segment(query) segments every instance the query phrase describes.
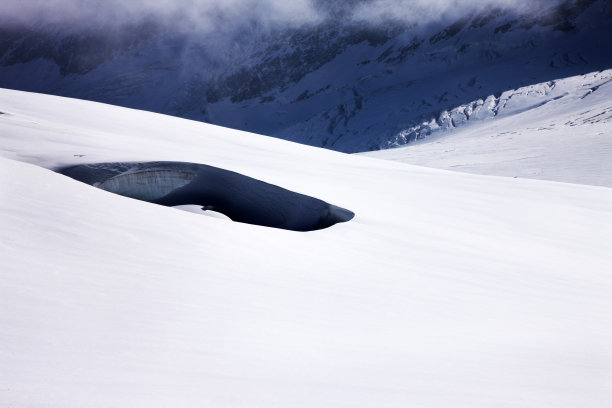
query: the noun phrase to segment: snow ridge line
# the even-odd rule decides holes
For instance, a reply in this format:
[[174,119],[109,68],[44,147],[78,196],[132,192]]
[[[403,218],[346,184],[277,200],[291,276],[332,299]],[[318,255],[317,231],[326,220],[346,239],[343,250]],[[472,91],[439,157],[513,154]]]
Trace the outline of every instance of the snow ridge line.
[[[546,104],[563,98],[583,88],[587,88],[587,93],[581,93],[580,99],[584,98],[606,84],[612,82],[612,70],[607,70],[584,75],[583,77],[598,80],[596,85],[583,83],[580,88],[568,91],[564,86],[558,87],[559,84],[564,85],[570,78],[566,79],[549,81],[503,92],[500,96],[490,95],[484,99],[478,99],[448,110],[443,110],[438,114],[428,120],[402,130],[397,133],[387,142],[379,147],[383,149],[398,147],[412,142],[421,140],[439,131],[447,131],[464,125],[468,122],[487,120],[502,115],[516,115],[526,111],[538,108]],[[511,101],[518,101],[518,103],[509,105]]]

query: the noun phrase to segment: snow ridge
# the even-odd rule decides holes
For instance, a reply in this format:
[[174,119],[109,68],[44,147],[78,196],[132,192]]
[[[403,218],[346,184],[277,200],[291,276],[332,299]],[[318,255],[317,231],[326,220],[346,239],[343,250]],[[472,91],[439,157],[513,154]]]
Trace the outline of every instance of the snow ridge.
[[[612,69],[602,72],[584,76],[585,81],[576,85],[574,78],[550,81],[503,92],[500,96],[490,95],[484,99],[478,99],[451,109],[441,111],[438,116],[400,131],[380,148],[389,148],[398,147],[415,141],[419,141],[438,132],[447,132],[465,125],[498,117],[517,115],[530,110],[538,108],[550,102],[570,96],[583,99],[611,81],[612,81]],[[554,92],[558,85],[558,91]]]
[[435,118],[404,130],[397,134],[392,142],[382,147],[396,147],[366,154],[375,157],[396,160],[425,166],[483,174],[533,178],[612,187],[612,162],[608,159],[612,153],[612,69],[538,84],[504,92],[498,97],[492,95],[442,112]]

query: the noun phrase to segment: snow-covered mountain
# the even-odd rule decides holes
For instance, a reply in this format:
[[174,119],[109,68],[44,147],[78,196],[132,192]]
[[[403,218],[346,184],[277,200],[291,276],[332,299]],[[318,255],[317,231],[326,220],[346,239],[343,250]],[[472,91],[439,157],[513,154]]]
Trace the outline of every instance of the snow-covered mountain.
[[[182,119],[91,102],[0,89],[0,405],[10,407],[280,407],[459,407],[608,408],[612,403],[612,279],[612,190],[604,187],[458,173],[345,154]],[[194,214],[116,195],[51,171],[77,164],[159,160],[200,163],[226,169],[353,210],[356,218],[320,231],[302,233],[239,223]],[[523,116],[524,126],[540,127],[537,116]],[[584,98],[597,98],[604,85]],[[586,112],[579,127],[590,127]]]
[[523,86],[612,67],[612,3],[608,0],[541,1],[471,8],[424,19],[387,18],[377,21],[364,20],[346,11],[374,1],[347,1],[343,2],[315,1],[323,17],[315,22],[287,26],[247,27],[229,32],[201,32],[185,24],[145,17],[129,24],[113,25],[108,22],[64,25],[3,22],[0,28],[0,86],[10,88],[75,97],[170,114],[347,152],[371,150],[387,147],[402,130],[416,125],[445,109]]
[[258,0],[166,2],[49,0],[42,2],[4,1],[0,6],[0,88],[0,118],[0,407],[95,408],[118,407],[254,407],[609,408],[612,404],[612,11],[611,0],[422,1],[398,0],[292,0]]
[[398,133],[391,143],[398,145],[409,144],[400,148],[364,153],[369,156],[400,161],[424,166],[482,174],[532,178],[612,187],[612,87],[612,69],[539,84],[504,92],[498,97],[490,96],[484,100],[480,99],[443,112],[427,121]]

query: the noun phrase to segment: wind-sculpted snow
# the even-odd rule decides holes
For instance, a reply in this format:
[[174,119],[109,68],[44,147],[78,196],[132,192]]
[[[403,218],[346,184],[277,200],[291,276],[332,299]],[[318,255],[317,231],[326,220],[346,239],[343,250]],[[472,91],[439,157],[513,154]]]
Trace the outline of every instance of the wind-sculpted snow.
[[230,171],[197,163],[173,162],[146,162],[144,163],[104,163],[73,166],[59,171],[65,175],[113,193],[166,206],[201,205],[203,210],[211,210],[222,213],[234,221],[296,231],[309,231],[327,228],[337,223],[349,221],[355,216],[351,211],[332,205],[318,199],[301,194]]
[[[174,117],[67,98],[0,89],[0,166],[0,407],[23,408],[382,408],[608,408],[612,406],[612,279],[612,188],[465,174],[334,152]],[[107,185],[114,188],[134,182],[133,165],[154,160],[202,163],[243,174],[341,205],[359,214],[352,221],[309,234],[216,219],[123,197],[72,179],[52,170],[91,163],[116,163],[81,176],[91,185],[125,174]],[[606,133],[604,108],[611,104],[604,85],[581,100],[588,106],[569,116],[579,137],[583,128]],[[564,98],[520,115],[545,109],[546,122],[524,121],[527,127],[562,126]],[[597,150],[602,144],[580,143],[573,137],[566,156],[587,169]],[[189,164],[156,191],[140,192],[154,197],[192,178]],[[529,134],[546,151],[553,131],[544,130]],[[512,116],[479,123],[501,123],[511,131]],[[508,143],[496,159],[508,158],[516,147]],[[168,168],[156,164],[160,179]],[[559,111],[552,122],[553,107]]]

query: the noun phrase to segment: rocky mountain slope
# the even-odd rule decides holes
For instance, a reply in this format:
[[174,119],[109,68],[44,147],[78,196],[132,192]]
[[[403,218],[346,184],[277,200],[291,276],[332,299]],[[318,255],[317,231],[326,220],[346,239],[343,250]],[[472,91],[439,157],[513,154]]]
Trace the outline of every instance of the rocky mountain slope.
[[435,114],[465,102],[531,84],[612,67],[612,3],[608,0],[567,0],[540,2],[522,6],[485,6],[421,20],[388,17],[374,22],[360,19],[346,11],[364,2],[333,3],[321,1],[317,3],[324,17],[317,22],[271,27],[245,26],[230,32],[202,32],[193,27],[151,17],[116,26],[109,22],[58,26],[51,23],[32,25],[4,21],[0,28],[0,87],[70,96],[169,114],[347,152],[382,149],[398,141],[395,137],[401,130],[414,126]]

